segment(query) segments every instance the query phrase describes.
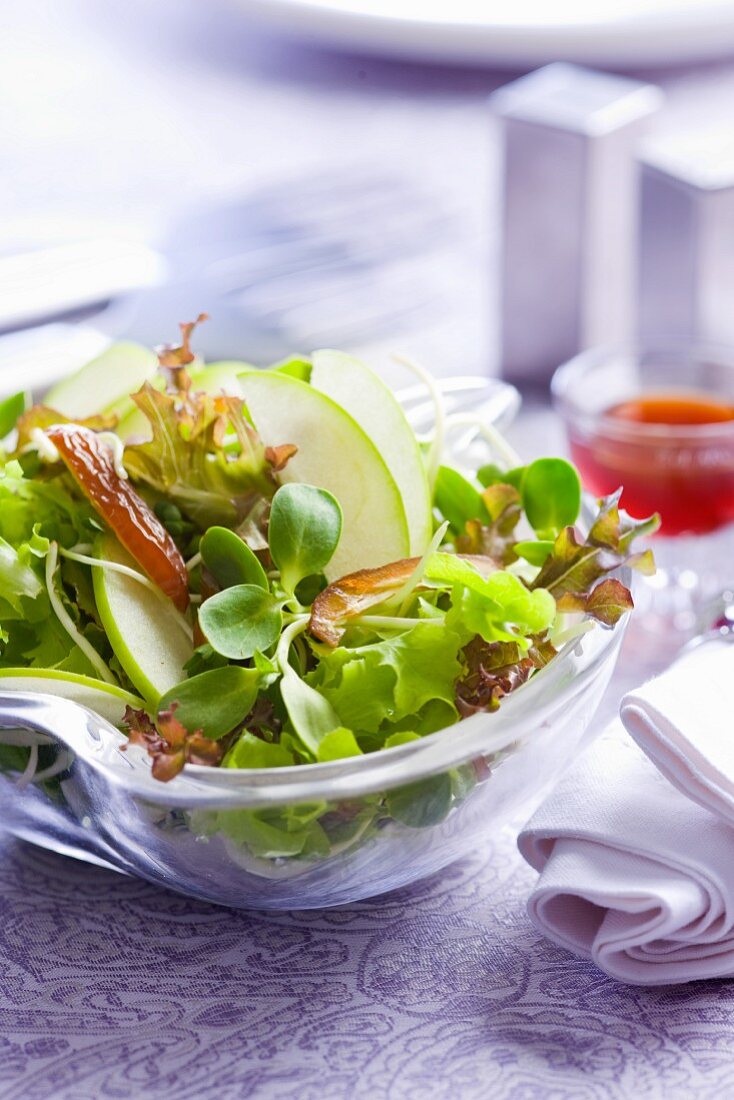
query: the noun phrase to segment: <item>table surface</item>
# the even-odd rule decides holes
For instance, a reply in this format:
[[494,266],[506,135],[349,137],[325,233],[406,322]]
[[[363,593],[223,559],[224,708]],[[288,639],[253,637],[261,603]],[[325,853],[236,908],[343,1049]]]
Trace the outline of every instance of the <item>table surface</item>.
[[[199,1097],[315,1100],[530,1099],[621,1097],[710,1098],[734,1095],[734,997],[728,982],[649,992],[625,988],[539,938],[524,913],[534,874],[521,863],[509,834],[424,883],[384,898],[332,911],[285,915],[245,914],[218,909],[0,837],[0,1100]],[[456,254],[471,278],[450,282],[443,318],[400,343],[442,371],[489,369],[494,333],[490,302],[496,238],[497,157],[484,97],[508,76],[475,70],[427,69],[297,48],[259,36],[217,0],[100,5],[91,0],[26,0],[0,12],[0,238],[65,219],[110,218],[146,235],[176,206],[247,187],[260,179],[359,158],[390,166],[441,189],[464,219]],[[734,65],[664,74],[671,105],[666,125],[726,119],[734,99]],[[543,407],[528,408],[515,434],[523,449],[554,445],[558,430]],[[607,715],[636,670],[631,655],[602,706]]]
[[524,903],[534,876],[519,860],[511,837],[501,837],[492,849],[475,853],[424,883],[381,898],[330,911],[275,915],[239,913],[189,901],[141,882],[67,860],[8,839],[0,840],[0,1096],[5,1100],[101,1100],[105,1098],[308,1100],[531,1100],[663,1097],[667,1100],[726,1098],[734,1092],[731,1040],[734,1030],[734,998],[726,981],[650,991],[624,987],[540,938],[525,916]]

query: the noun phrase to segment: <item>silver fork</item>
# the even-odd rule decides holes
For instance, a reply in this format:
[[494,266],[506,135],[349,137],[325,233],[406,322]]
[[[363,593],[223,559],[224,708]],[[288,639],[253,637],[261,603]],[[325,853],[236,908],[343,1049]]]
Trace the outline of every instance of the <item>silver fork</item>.
[[[436,378],[435,382],[444,404],[444,410],[448,417],[458,413],[474,413],[478,420],[487,422],[502,430],[513,420],[520,406],[521,396],[515,387],[499,379],[475,375]],[[427,435],[433,426],[435,415],[434,404],[428,395],[424,384],[417,383],[397,391],[396,396],[403,406],[410,424],[418,435]]]

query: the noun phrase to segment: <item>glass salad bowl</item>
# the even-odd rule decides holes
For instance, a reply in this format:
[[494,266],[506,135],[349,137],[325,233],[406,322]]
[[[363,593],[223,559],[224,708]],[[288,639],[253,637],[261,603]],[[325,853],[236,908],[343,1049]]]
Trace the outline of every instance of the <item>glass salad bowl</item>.
[[[433,873],[487,841],[500,828],[529,814],[578,752],[614,668],[626,625],[625,618],[612,631],[598,625],[568,643],[553,662],[504,699],[498,712],[476,714],[451,727],[409,743],[364,756],[304,766],[261,770],[214,769],[190,765],[169,784],[154,781],[144,749],[131,745],[121,752],[126,737],[96,714],[60,697],[6,692],[0,695],[0,743],[6,752],[23,748],[20,765],[1,774],[2,825],[24,840],[130,874],[207,901],[233,907],[267,909],[316,908],[337,905],[386,892]],[[30,744],[34,770],[32,783],[22,772]],[[621,569],[619,578],[628,585],[629,570]]]

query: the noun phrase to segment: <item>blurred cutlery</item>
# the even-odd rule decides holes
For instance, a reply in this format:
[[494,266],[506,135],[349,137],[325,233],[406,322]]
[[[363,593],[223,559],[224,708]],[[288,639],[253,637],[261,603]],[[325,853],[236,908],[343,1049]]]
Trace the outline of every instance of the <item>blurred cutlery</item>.
[[442,251],[454,246],[458,231],[451,211],[413,181],[355,168],[284,179],[257,189],[242,198],[187,211],[174,220],[154,248],[101,238],[0,256],[0,331],[61,319],[71,311],[97,307],[95,314],[82,317],[100,331],[154,345],[176,334],[178,322],[206,309],[217,321],[196,335],[203,355],[209,359],[247,356],[262,361],[279,358],[299,348],[371,340],[403,330],[429,311],[434,317],[445,297]]
[[160,284],[166,273],[166,264],[162,256],[143,244],[112,238],[93,238],[32,249],[0,256],[0,331],[30,325],[80,309],[103,304],[124,293]]

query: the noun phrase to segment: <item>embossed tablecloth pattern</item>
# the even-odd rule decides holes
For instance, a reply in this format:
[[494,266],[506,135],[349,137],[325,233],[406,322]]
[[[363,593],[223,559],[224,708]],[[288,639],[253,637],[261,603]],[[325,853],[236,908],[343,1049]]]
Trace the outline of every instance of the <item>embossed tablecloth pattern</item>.
[[101,1100],[105,1098],[266,1098],[272,1100],[444,1100],[587,1100],[612,1097],[721,1098],[734,1096],[734,996],[727,982],[651,992],[626,988],[540,939],[523,913],[532,874],[519,862],[511,837],[502,838],[495,850],[470,857],[424,884],[377,900],[337,910],[289,915],[241,914],[193,902],[142,883],[0,838],[0,1097],[5,1100]]

